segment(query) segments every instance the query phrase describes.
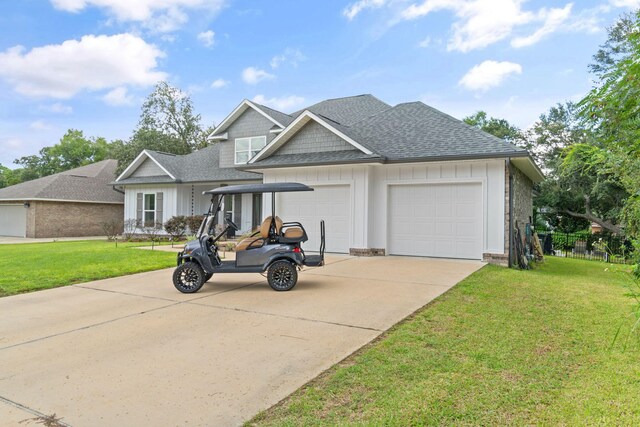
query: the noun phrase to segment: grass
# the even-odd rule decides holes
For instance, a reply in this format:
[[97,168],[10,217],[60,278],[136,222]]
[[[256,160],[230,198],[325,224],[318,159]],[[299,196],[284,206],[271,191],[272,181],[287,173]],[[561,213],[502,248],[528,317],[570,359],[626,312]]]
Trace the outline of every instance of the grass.
[[[628,316],[634,303],[625,294],[630,283],[629,267],[573,259],[550,258],[533,271],[510,270],[492,266],[485,267],[357,353],[335,366],[279,404],[255,417],[248,425],[576,425],[640,425],[640,365],[638,358],[640,346],[634,338],[624,350],[624,333],[634,321]],[[624,325],[622,339],[613,340],[620,325]]]
[[65,242],[6,245],[0,245],[0,296],[4,296],[84,282],[170,267],[175,265],[176,253],[135,249],[134,246],[142,246],[146,243],[118,243],[117,249],[114,242],[98,241],[71,241]]

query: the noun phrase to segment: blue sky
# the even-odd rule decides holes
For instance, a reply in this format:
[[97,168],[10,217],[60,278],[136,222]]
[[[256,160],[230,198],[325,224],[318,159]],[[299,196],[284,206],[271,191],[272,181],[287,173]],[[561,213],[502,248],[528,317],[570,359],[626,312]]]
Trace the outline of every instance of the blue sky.
[[622,14],[640,6],[640,0],[525,1],[519,0],[327,0],[323,1],[193,0],[24,0],[0,2],[0,164],[14,168],[13,159],[35,153],[44,146],[56,144],[69,127],[83,130],[87,136],[128,139],[137,123],[141,103],[157,81],[164,79],[190,94],[206,125],[220,122],[245,97],[288,113],[326,98],[370,93],[391,104],[419,100],[461,119],[480,109],[525,128],[556,102],[579,99],[591,86],[587,66],[599,45],[606,39],[606,29]]

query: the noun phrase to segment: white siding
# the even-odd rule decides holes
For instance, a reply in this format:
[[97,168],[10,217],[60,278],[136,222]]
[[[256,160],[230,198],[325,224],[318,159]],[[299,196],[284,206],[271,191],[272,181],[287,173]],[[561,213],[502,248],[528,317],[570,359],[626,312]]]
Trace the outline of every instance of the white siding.
[[[350,189],[350,199],[349,248],[368,248],[368,217],[367,213],[369,185],[369,167],[364,165],[356,166],[314,167],[263,171],[263,178],[265,183],[272,182],[300,182],[314,187],[332,185],[348,185]],[[271,214],[271,201],[269,196],[263,206],[264,216]],[[293,217],[287,220],[295,220]]]
[[[383,248],[389,253],[387,238],[387,217],[388,189],[389,185],[406,183],[477,183],[482,186],[483,252],[496,253],[504,253],[505,189],[505,160],[478,160],[476,161],[444,162],[386,165],[323,166],[274,170],[263,170],[264,182],[299,182],[314,186],[347,184],[351,187],[350,206],[351,211],[349,248]],[[271,214],[271,199],[266,198],[263,210],[265,216]]]
[[125,187],[125,199],[124,220],[136,219],[136,201],[137,193],[152,193],[163,192],[163,222],[176,215],[177,201],[177,187],[174,185],[170,186],[164,185],[135,185]]

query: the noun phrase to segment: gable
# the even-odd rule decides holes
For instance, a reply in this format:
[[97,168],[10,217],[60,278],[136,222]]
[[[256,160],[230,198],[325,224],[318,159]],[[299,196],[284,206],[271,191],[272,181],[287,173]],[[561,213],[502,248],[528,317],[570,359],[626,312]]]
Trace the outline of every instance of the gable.
[[148,158],[143,161],[141,165],[129,176],[134,177],[142,177],[159,176],[163,176],[168,175],[152,160]]
[[341,151],[357,151],[356,148],[335,134],[316,122],[310,121],[284,145],[276,152],[278,155],[311,153]]
[[252,109],[248,109],[240,116],[227,128],[228,140],[219,142],[220,146],[220,159],[219,166],[223,168],[234,167],[235,139],[238,138],[258,136],[266,136],[268,144],[277,134],[269,133],[270,129],[274,126],[273,122],[269,120],[259,113]]

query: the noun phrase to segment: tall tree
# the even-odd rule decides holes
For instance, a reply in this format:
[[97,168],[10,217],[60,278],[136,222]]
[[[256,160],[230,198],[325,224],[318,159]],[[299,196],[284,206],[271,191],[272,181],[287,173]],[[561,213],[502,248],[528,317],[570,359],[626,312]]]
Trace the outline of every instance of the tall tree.
[[109,143],[103,138],[86,138],[81,130],[69,129],[61,139],[59,143],[52,146],[42,148],[37,155],[24,156],[14,161],[14,163],[23,166],[22,177],[23,181],[49,175],[75,168],[106,159],[109,151]]
[[539,185],[539,195],[535,201],[536,207],[546,221],[562,230],[571,232],[586,228],[591,222],[595,222],[610,232],[621,234],[620,219],[621,210],[627,195],[619,180],[605,167],[600,143],[595,134],[584,126],[578,117],[575,105],[571,103],[554,105],[547,113],[541,115],[538,121],[525,132],[528,148],[545,171],[546,179]]
[[609,170],[616,175],[630,196],[626,201],[623,213],[627,233],[636,237],[640,235],[640,10],[632,14],[623,15],[608,31],[608,39],[596,54],[591,69],[598,79],[590,92],[580,103],[582,117],[586,123],[602,142],[602,148]]
[[178,150],[185,151],[201,148],[207,145],[207,135],[201,123],[201,115],[194,112],[193,102],[190,97],[179,89],[170,85],[166,82],[160,82],[155,87],[154,91],[148,96],[143,104],[137,131],[156,131],[172,137],[182,145]]
[[119,140],[112,143],[110,150],[111,156],[118,161],[118,168],[117,173],[119,174],[145,149],[164,152],[174,154],[187,154],[191,152],[190,147],[183,145],[179,139],[175,137],[156,130],[138,129],[128,142]]
[[463,121],[469,125],[476,127],[484,131],[513,144],[520,144],[522,141],[522,134],[519,128],[511,124],[505,119],[489,117],[485,111],[478,111],[473,115],[463,118]]

